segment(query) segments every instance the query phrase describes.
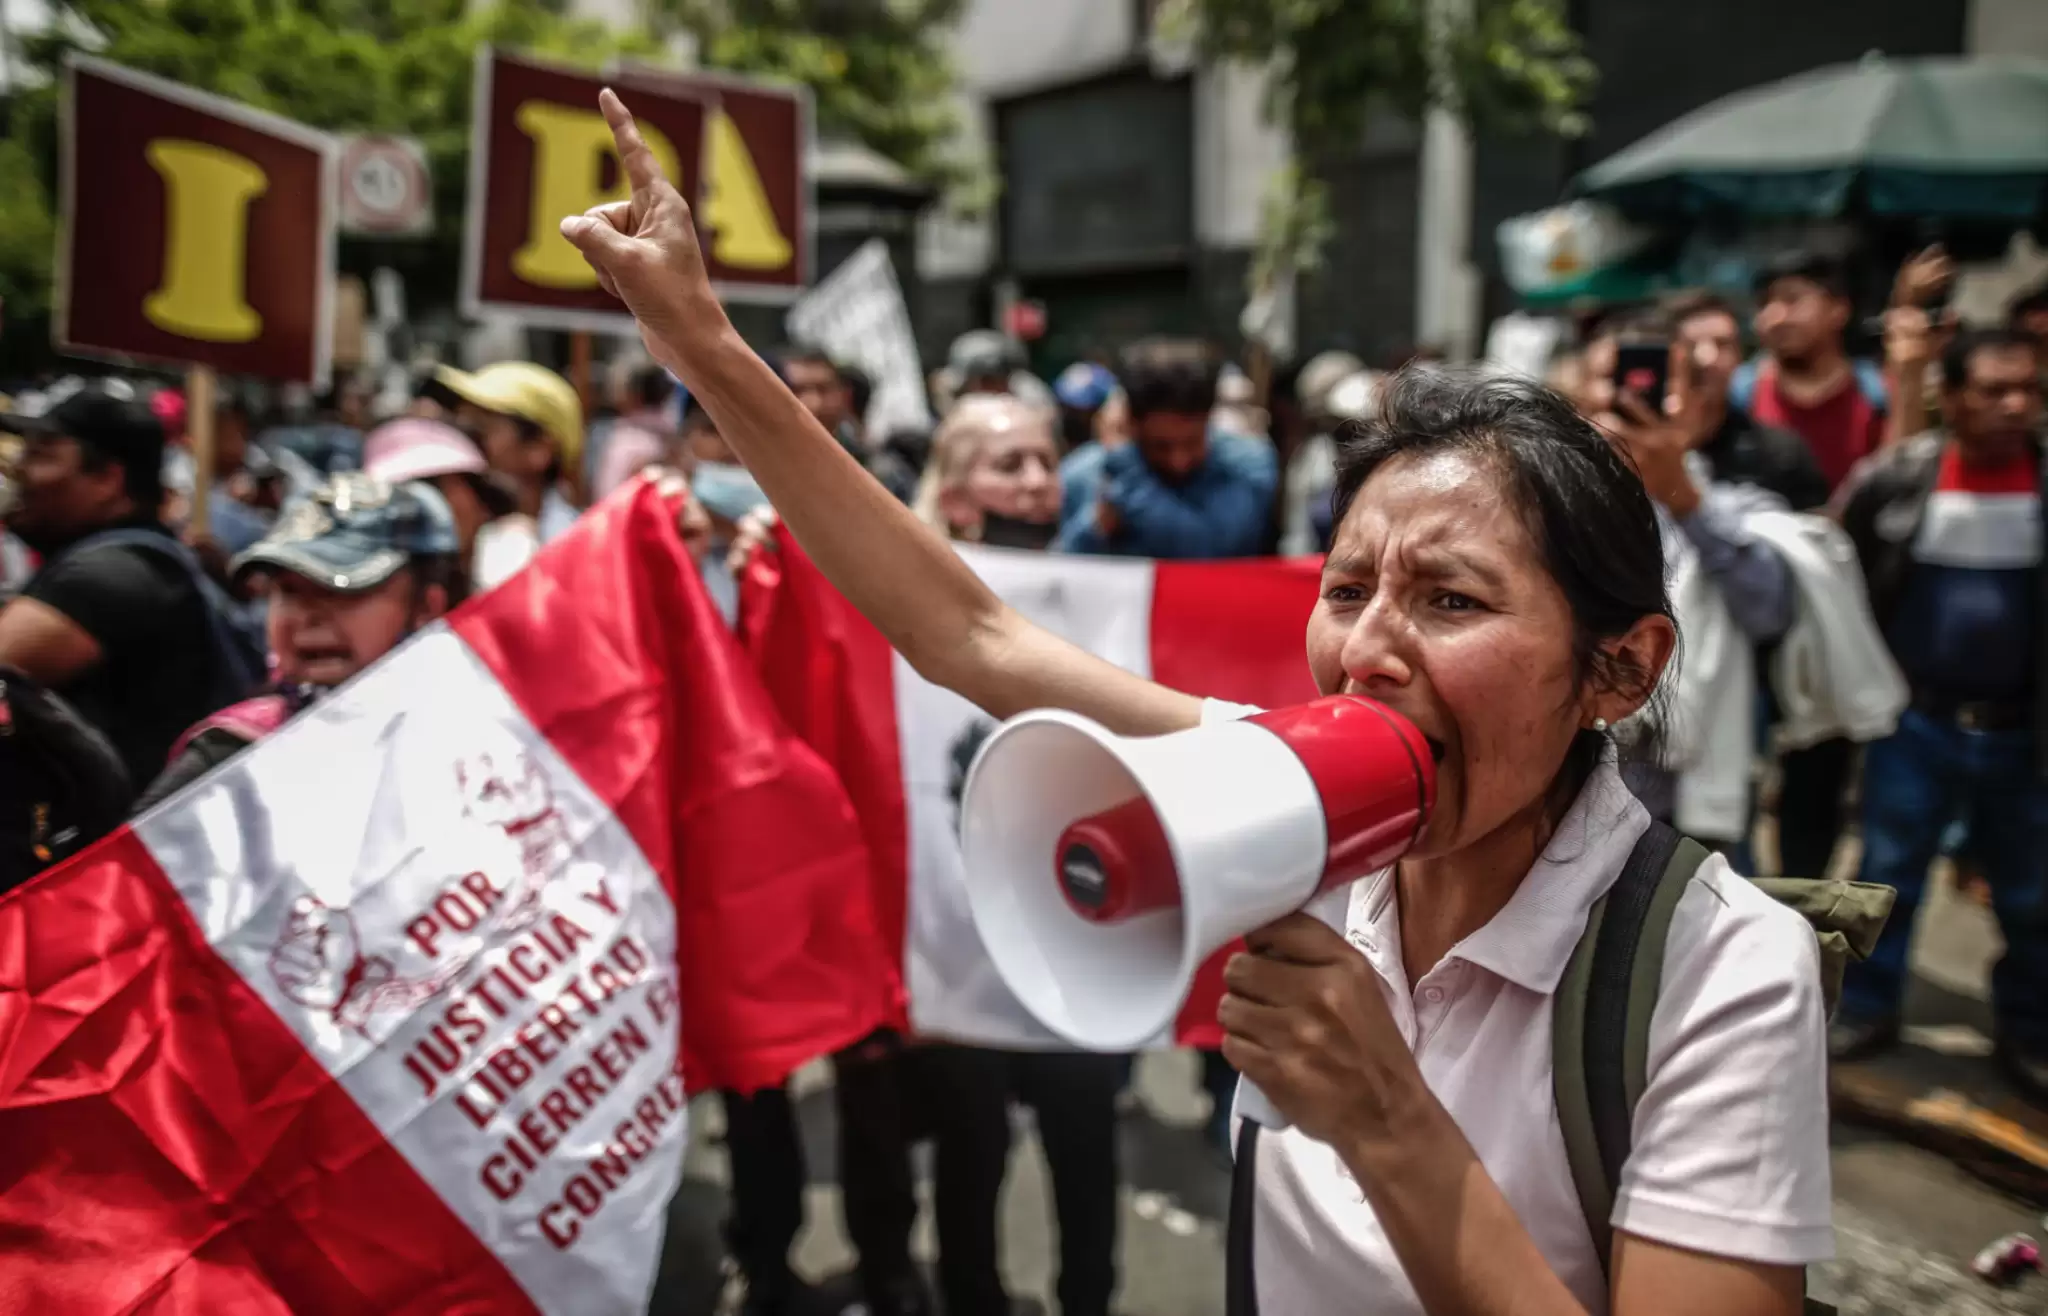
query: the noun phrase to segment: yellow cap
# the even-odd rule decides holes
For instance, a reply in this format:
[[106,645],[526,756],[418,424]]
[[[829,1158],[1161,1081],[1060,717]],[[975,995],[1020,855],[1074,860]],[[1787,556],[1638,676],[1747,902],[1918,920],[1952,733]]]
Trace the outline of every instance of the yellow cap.
[[580,461],[584,435],[581,405],[575,390],[561,375],[528,361],[495,363],[471,374],[444,365],[436,370],[434,379],[463,400],[487,411],[510,415],[529,421],[554,438],[563,466],[574,469]]

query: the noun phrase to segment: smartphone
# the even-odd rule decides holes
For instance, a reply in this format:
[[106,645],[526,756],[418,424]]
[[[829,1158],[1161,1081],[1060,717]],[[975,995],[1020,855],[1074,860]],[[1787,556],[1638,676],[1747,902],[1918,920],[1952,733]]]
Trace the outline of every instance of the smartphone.
[[1654,414],[1662,416],[1669,383],[1670,342],[1660,340],[1623,343],[1618,346],[1614,378],[1616,393],[1631,392]]

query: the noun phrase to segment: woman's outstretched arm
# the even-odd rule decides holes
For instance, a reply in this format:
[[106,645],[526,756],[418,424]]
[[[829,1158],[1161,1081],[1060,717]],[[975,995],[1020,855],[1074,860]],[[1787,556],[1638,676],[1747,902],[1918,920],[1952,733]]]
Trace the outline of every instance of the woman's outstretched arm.
[[1126,734],[1158,733],[1191,727],[1199,720],[1200,702],[1126,672],[1037,627],[1006,606],[946,544],[892,497],[816,420],[733,328],[710,285],[689,207],[663,175],[618,96],[606,90],[600,101],[631,183],[631,198],[563,221],[563,231],[635,316],[648,351],[697,396],[804,549],[829,579],[921,674],[1001,718],[1032,707],[1070,708]]

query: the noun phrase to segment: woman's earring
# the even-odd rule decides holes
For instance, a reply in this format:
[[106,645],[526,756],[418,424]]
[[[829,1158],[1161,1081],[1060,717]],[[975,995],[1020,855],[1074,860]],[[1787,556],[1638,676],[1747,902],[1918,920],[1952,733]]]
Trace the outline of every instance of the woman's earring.
[[1603,733],[1607,732],[1609,728],[1609,721],[1603,717],[1596,717],[1592,724],[1592,729],[1597,733]]

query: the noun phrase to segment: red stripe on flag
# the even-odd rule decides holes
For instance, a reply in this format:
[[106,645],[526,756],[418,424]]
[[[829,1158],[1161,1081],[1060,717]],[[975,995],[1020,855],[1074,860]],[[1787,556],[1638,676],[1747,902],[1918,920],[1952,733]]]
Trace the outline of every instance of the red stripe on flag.
[[414,1313],[534,1311],[522,1290],[260,998],[209,948],[184,904],[139,839],[125,829],[69,864],[0,899],[0,1256],[0,1310],[11,1312]]
[[1305,629],[1319,595],[1320,562],[1309,559],[1257,559],[1236,561],[1193,563],[1160,562],[1156,565],[1150,628],[1152,676],[1160,685],[1204,697],[1272,708],[1312,700],[1317,694],[1305,657]]
[[[1305,628],[1319,595],[1320,561],[1311,559],[1261,559],[1202,563],[1159,563],[1156,568],[1151,621],[1151,657],[1154,679],[1163,685],[1200,696],[1271,708],[1307,701],[1318,695],[1305,658]],[[1185,1045],[1215,1050],[1222,1040],[1215,1013],[1223,991],[1222,966],[1237,944],[1219,950],[1201,966],[1176,1021],[1176,1037]]]
[[[840,772],[875,858],[873,889],[876,918],[896,966],[903,964],[910,869],[892,652],[882,637],[830,584],[784,530],[774,554],[756,554],[742,592],[742,635],[785,719]],[[1150,624],[1152,677],[1162,684],[1198,695],[1272,707],[1304,701],[1316,695],[1304,654],[1304,630],[1318,596],[1320,565],[1307,559],[1156,564]],[[1214,1020],[1223,953],[1203,967],[1178,1023],[1178,1036],[1188,1044],[1214,1046],[1221,1037]]]
[[2039,494],[2041,476],[2038,460],[2030,449],[1996,464],[1973,464],[1964,461],[1961,448],[1952,442],[1941,453],[1937,473],[1936,491],[1960,491],[1981,494]]
[[743,584],[741,638],[788,725],[832,767],[850,798],[872,860],[868,885],[874,924],[887,952],[896,1026],[908,1029],[907,1001],[901,978],[905,955],[909,867],[908,819],[896,711],[893,651],[877,630],[847,602],[796,544],[786,529],[780,529],[778,553],[755,553]]
[[864,896],[869,860],[845,792],[829,767],[782,724],[756,673],[715,610],[673,525],[673,513],[652,486],[638,482],[594,509],[523,572],[455,615],[451,626],[497,677],[515,704],[622,822],[667,885],[678,913],[683,1059],[691,1086],[751,1090],[780,1082],[801,1063],[862,1038],[897,1012],[894,968]]

